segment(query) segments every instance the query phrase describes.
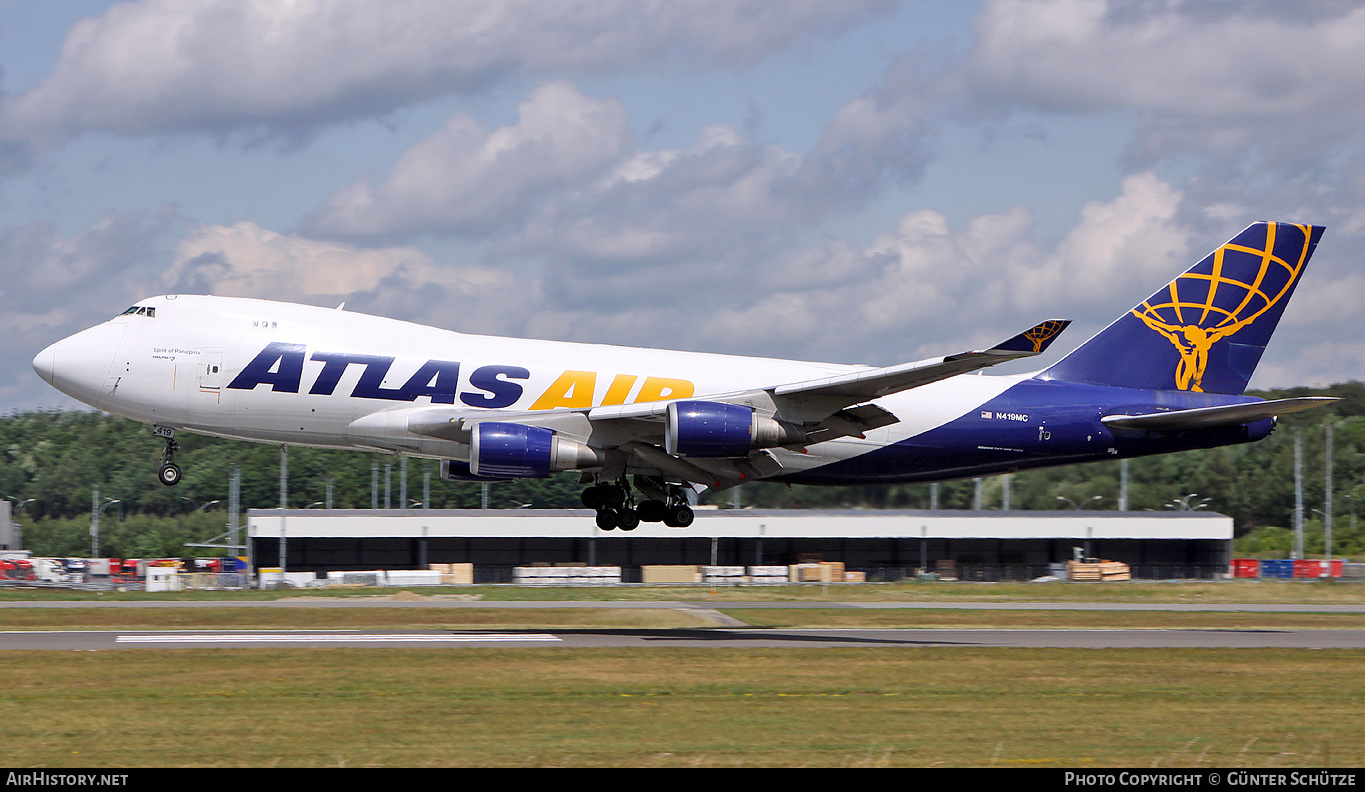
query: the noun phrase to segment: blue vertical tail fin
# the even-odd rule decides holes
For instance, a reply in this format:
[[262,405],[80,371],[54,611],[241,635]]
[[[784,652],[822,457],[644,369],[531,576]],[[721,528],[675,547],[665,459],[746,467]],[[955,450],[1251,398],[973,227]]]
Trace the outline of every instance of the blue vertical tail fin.
[[1043,373],[1037,378],[1133,388],[1196,391],[1225,394],[1242,394],[1322,233],[1324,227],[1277,222],[1254,223]]

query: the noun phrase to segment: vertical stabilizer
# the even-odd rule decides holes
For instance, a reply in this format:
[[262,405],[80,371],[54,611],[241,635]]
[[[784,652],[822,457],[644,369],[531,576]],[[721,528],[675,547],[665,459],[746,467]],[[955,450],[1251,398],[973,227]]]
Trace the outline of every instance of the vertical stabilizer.
[[1046,371],[1038,378],[1133,388],[1196,391],[1225,394],[1242,394],[1322,233],[1324,227],[1275,222],[1254,223]]

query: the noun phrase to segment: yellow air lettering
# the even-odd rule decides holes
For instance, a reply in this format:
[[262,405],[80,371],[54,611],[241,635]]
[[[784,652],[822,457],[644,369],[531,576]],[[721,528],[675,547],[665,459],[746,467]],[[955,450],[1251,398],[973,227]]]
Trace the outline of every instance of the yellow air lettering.
[[635,375],[620,374],[613,379],[602,402],[602,406],[609,406],[624,405],[634,383],[639,378]]
[[686,380],[658,377],[648,377],[644,382],[636,399],[636,403],[670,399],[686,398],[693,395],[695,390],[694,384]]
[[529,409],[536,410],[544,410],[560,408],[589,408],[593,406],[593,399],[595,391],[596,372],[565,371],[537,400]]

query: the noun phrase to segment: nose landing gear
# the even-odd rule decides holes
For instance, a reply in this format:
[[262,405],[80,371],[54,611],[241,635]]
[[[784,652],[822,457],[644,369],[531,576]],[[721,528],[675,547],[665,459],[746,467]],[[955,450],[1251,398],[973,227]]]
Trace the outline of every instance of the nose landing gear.
[[154,433],[166,442],[161,457],[158,478],[161,483],[166,486],[175,486],[181,481],[182,475],[180,467],[174,463],[174,453],[179,450],[179,445],[174,439],[174,430],[167,427],[155,426]]

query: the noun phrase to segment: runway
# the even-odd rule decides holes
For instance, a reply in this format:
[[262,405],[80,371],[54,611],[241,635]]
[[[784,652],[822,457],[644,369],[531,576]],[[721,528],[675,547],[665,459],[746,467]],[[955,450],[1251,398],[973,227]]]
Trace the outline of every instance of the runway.
[[448,598],[439,596],[398,599],[391,596],[351,597],[304,596],[262,601],[238,600],[120,600],[116,601],[78,600],[0,602],[0,609],[37,609],[125,608],[132,609],[189,608],[463,608],[490,609],[668,609],[691,610],[740,609],[949,609],[972,610],[1176,612],[1315,613],[1365,613],[1365,604],[1345,603],[1282,604],[1258,603],[1230,604],[1174,603],[1169,604],[1082,602],[976,602],[942,601],[892,602],[824,601],[732,601],[722,600],[690,601],[601,601],[585,600],[563,601],[494,601]]
[[753,648],[863,647],[912,649],[926,647],[1072,648],[1232,648],[1365,649],[1365,629],[1156,629],[1152,628],[1038,629],[829,628],[825,629],[754,628],[724,614],[721,610],[770,609],[942,609],[1018,611],[1128,611],[1282,613],[1365,613],[1365,604],[1188,604],[920,602],[628,601],[488,601],[458,598],[325,597],[295,597],[272,601],[69,601],[0,603],[0,614],[9,609],[163,609],[279,608],[613,609],[674,609],[706,616],[716,627],[667,629],[405,630],[87,630],[0,631],[0,650],[94,651],[199,647],[266,647],[587,648],[734,647]]
[[1022,630],[982,629],[716,629],[595,629],[512,631],[253,630],[115,631],[11,631],[0,633],[0,650],[101,651],[127,649],[169,649],[193,647],[282,648],[314,647],[535,648],[663,648],[667,647],[752,648],[898,648],[955,647],[1044,648],[1242,648],[1365,649],[1365,630],[1286,630],[1044,629]]

